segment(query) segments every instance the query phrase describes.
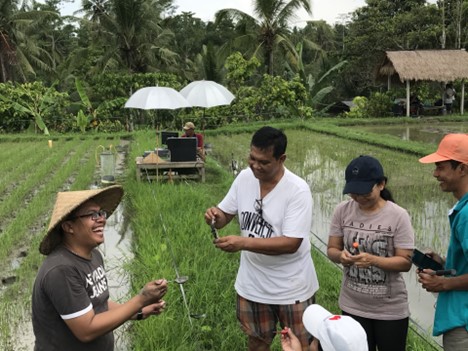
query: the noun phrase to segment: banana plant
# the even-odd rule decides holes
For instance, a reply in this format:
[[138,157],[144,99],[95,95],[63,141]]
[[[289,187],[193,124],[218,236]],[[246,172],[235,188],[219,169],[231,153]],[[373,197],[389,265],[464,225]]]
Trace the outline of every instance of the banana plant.
[[[50,135],[48,128],[44,122],[43,117],[49,114],[55,108],[56,100],[55,100],[57,92],[55,88],[58,82],[54,82],[48,89],[44,90],[39,87],[39,83],[35,82],[36,83],[28,83],[18,86],[19,91],[23,98],[17,101],[10,102],[12,107],[20,114],[33,117],[36,126],[46,135]],[[8,102],[5,96],[0,96],[1,99]]]
[[[288,62],[286,66],[290,71],[298,74],[309,95],[309,104],[318,110],[326,111],[331,105],[328,105],[321,109],[318,109],[325,97],[334,90],[333,86],[328,84],[330,77],[331,79],[332,74],[338,72],[343,66],[347,64],[347,61],[342,61],[332,67],[327,71],[321,74],[316,78],[311,74],[306,72],[302,58],[303,58],[303,43],[301,42],[296,45],[295,49],[290,51],[291,55],[288,55]],[[305,43],[310,47],[312,47],[318,51],[319,47],[309,41]]]
[[89,121],[88,117],[84,114],[82,110],[79,110],[76,117],[76,123],[82,133],[84,133],[86,130],[87,125],[88,127]]
[[[81,81],[77,78],[75,78],[75,85],[80,98],[82,107],[78,113],[76,118],[82,122],[85,120],[84,117],[86,117],[86,122],[90,119],[97,124],[97,120],[99,112],[97,108],[95,109],[92,104]],[[84,108],[85,112],[82,112]]]
[[81,101],[81,107],[76,117],[77,125],[83,133],[87,125],[91,124],[93,127],[98,128],[99,124],[99,120],[101,113],[105,110],[116,107],[121,107],[125,102],[127,98],[117,98],[110,101],[106,101],[102,103],[95,108],[91,102],[87,94],[82,82],[77,78],[75,78],[75,86]]

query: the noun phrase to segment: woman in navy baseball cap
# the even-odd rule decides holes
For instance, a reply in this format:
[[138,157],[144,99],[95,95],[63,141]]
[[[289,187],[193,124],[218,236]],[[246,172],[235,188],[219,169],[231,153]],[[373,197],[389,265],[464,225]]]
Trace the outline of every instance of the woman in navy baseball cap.
[[376,158],[369,156],[359,156],[350,162],[345,171],[346,182],[343,192],[351,197],[337,205],[331,221],[327,253],[331,260],[344,266],[339,301],[339,305],[345,315],[350,316],[359,322],[367,333],[368,351],[405,351],[409,317],[409,308],[406,288],[402,273],[410,270],[412,264],[411,258],[414,247],[414,231],[407,211],[395,203],[390,192],[386,187],[388,181],[381,164]]

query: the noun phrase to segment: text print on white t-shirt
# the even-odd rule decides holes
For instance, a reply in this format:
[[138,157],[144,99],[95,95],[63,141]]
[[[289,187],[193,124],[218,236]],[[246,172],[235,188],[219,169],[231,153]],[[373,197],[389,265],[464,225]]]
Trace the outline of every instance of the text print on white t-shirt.
[[267,222],[266,222],[262,216],[255,212],[243,211],[245,212],[241,212],[240,221],[240,226],[242,231],[247,231],[249,232],[248,236],[251,237],[266,238],[270,238],[274,232],[272,226]]

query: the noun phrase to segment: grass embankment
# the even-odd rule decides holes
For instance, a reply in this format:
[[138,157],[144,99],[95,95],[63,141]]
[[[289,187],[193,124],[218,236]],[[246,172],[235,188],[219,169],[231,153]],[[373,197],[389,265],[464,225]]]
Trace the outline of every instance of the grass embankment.
[[[133,272],[135,292],[149,279],[161,277],[171,279],[175,278],[174,260],[180,275],[189,275],[189,280],[184,286],[188,308],[188,312],[178,286],[172,285],[166,297],[169,306],[162,316],[140,323],[133,323],[132,332],[135,350],[159,349],[164,350],[246,350],[246,339],[240,330],[236,321],[234,284],[239,258],[239,254],[227,254],[213,248],[209,227],[204,223],[203,215],[206,208],[214,205],[224,196],[232,181],[232,176],[227,169],[230,159],[226,155],[219,165],[208,157],[206,184],[189,182],[161,183],[136,182],[134,175],[129,177],[126,183],[128,210],[134,233],[135,260],[129,268]],[[316,301],[335,313],[340,313],[337,303],[341,278],[341,270],[315,249],[312,253],[321,285]],[[251,133],[258,126],[249,126],[226,130],[226,134],[247,132],[236,136],[237,146],[227,152],[245,155]],[[139,133],[132,144],[131,161],[145,150],[150,149],[153,142],[151,134]],[[427,341],[411,330],[408,342],[408,350],[435,350]],[[220,231],[221,235],[239,233],[238,227],[233,222],[229,227]],[[207,314],[203,319],[189,319],[188,314]],[[131,175],[135,173],[133,161],[128,167]],[[276,341],[271,350],[281,350]]]

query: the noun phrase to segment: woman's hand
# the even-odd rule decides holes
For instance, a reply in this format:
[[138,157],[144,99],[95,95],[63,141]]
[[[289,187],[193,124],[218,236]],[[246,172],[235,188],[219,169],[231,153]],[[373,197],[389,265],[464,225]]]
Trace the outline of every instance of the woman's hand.
[[352,256],[351,260],[352,264],[356,265],[359,268],[368,268],[373,265],[375,265],[374,262],[375,256],[371,254],[367,253],[363,252],[365,253],[360,253],[356,255]]
[[142,309],[143,317],[143,319],[145,319],[152,316],[161,314],[164,310],[166,305],[166,303],[163,299],[158,302],[153,304],[151,304],[147,306]]
[[348,267],[354,264],[355,262],[354,256],[348,251],[345,249],[344,248],[341,252],[339,259],[340,262],[343,266]]
[[164,279],[157,279],[159,280],[152,281],[146,284],[141,290],[139,295],[143,298],[143,307],[151,304],[158,303],[167,292],[167,281]]
[[302,351],[302,347],[301,343],[297,337],[295,335],[290,328],[286,327],[281,331],[281,342],[282,350],[285,351]]

